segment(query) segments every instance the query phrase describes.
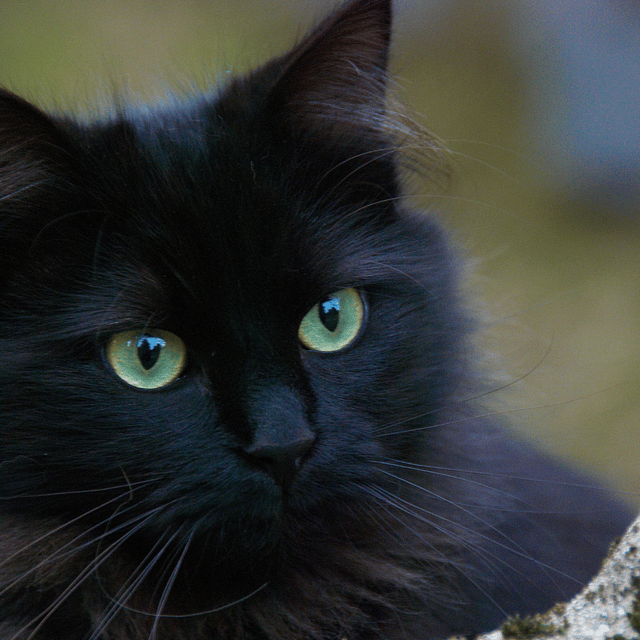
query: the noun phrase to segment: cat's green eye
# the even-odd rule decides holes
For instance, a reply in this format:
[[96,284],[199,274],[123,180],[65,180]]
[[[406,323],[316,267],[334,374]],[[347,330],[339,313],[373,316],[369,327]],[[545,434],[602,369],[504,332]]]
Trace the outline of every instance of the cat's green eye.
[[169,332],[160,330],[153,330],[148,332],[138,331],[126,331],[118,333],[112,336],[107,343],[105,351],[106,358],[115,373],[123,380],[132,386],[144,389],[156,389],[166,386],[177,378],[182,372],[186,365],[186,349],[182,340],[177,336]]
[[315,305],[304,317],[298,329],[298,337],[301,343],[309,349],[322,352],[333,352],[341,350],[350,344],[358,336],[364,321],[364,304],[358,291],[353,288],[346,288],[328,296]]

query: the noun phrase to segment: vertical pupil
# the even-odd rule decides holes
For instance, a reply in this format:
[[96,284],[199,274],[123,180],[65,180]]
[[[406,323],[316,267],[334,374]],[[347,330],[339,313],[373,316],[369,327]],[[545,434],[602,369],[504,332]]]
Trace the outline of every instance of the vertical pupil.
[[148,371],[157,363],[161,350],[165,345],[165,341],[160,338],[157,338],[149,336],[142,336],[138,339],[137,348],[137,352],[138,358],[143,368]]
[[339,320],[340,303],[338,298],[331,297],[320,303],[319,308],[319,316],[320,320],[327,330],[332,332],[336,330]]

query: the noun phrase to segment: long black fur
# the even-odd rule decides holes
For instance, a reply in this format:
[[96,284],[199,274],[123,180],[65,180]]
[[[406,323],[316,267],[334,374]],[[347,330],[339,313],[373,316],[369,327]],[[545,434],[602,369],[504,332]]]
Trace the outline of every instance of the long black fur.
[[[141,111],[121,109],[110,118],[87,124],[48,115],[5,90],[0,98],[0,638],[51,640],[318,640],[429,639],[490,629],[508,613],[539,611],[576,592],[595,570],[611,539],[623,530],[629,514],[583,480],[519,443],[469,398],[487,392],[474,380],[469,337],[475,326],[459,295],[459,267],[445,232],[424,213],[404,210],[399,176],[406,130],[390,113],[385,88],[391,13],[388,0],[355,0],[334,13],[289,53],[215,94]],[[114,374],[104,358],[105,342],[116,332],[152,326],[180,335],[188,350],[188,365],[180,379],[155,392],[131,388]],[[296,333],[301,319],[323,296],[347,286],[361,290],[367,308],[364,331],[349,348],[335,353],[316,353],[300,346]],[[257,437],[284,438],[298,428],[313,432],[315,441],[291,485],[280,485],[247,450]]]

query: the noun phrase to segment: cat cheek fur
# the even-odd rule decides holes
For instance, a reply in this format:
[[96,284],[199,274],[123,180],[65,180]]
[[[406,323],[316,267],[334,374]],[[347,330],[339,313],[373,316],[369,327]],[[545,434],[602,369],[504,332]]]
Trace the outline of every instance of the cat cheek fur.
[[[485,416],[478,398],[489,392],[472,376],[469,336],[475,326],[459,295],[459,267],[446,232],[424,214],[402,209],[403,149],[420,146],[432,172],[446,172],[435,142],[389,107],[386,80],[391,13],[389,0],[352,0],[330,16],[288,53],[214,94],[145,110],[121,109],[110,118],[88,124],[46,114],[5,90],[0,92],[0,635],[17,640],[143,640],[369,640],[432,639],[487,630],[508,613],[540,611],[576,591],[595,569],[610,540],[621,532],[631,515],[587,481],[531,450]],[[102,353],[109,337],[124,330],[151,334],[155,329],[173,332],[187,345],[188,363],[178,379],[156,390],[135,389],[119,378]],[[300,321],[323,297],[351,286],[361,292],[366,308],[364,329],[351,346],[332,354],[305,349],[296,338]]]

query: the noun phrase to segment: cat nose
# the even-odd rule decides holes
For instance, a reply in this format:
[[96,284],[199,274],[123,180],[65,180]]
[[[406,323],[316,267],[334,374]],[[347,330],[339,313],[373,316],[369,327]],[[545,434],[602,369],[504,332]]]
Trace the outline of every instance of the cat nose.
[[271,476],[285,490],[289,489],[316,440],[316,436],[311,429],[306,413],[306,407],[300,394],[296,389],[281,383],[274,383],[253,389],[247,407],[247,420],[251,433],[251,441],[243,447],[245,453],[249,455],[254,464]]
[[312,432],[305,428],[286,438],[269,437],[265,435],[259,434],[252,444],[244,448],[245,452],[262,463],[266,472],[273,477],[275,481],[285,489],[289,488],[302,465],[303,459],[310,451],[315,441],[315,436]]

